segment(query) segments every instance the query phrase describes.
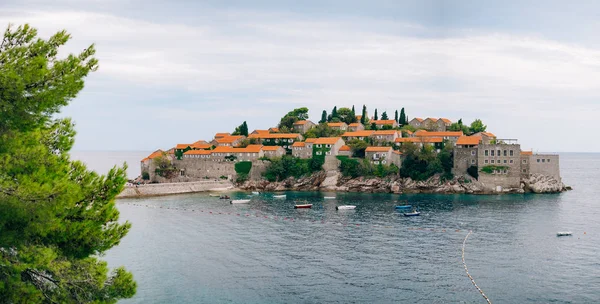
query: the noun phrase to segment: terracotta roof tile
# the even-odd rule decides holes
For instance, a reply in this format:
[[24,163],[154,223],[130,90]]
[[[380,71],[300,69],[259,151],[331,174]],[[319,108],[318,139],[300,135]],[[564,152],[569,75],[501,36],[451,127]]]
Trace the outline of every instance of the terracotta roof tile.
[[272,133],[270,134],[251,134],[247,137],[250,138],[269,139],[283,139],[281,138],[294,139],[300,137],[300,134],[296,133]]
[[226,137],[217,138],[214,140],[218,143],[232,143],[245,137],[243,136],[224,136]]
[[209,150],[190,150],[183,153],[185,155],[209,155],[213,152]]
[[531,151],[521,151],[521,155],[527,156],[529,155],[533,155],[533,152]]
[[211,144],[205,143],[197,143],[199,142],[192,144],[190,147],[194,149],[209,149],[213,146]]
[[152,153],[147,157],[142,160],[142,162],[150,159],[153,159],[162,155],[163,155],[164,151],[163,151],[159,149],[157,150]]
[[443,138],[437,137],[407,137],[403,138],[398,138],[394,141],[397,143],[439,143],[443,142]]
[[438,120],[438,118],[426,118],[434,122],[437,122]]
[[177,144],[175,148],[178,149],[184,149],[191,146],[191,144]]
[[230,146],[217,146],[215,149],[211,150],[214,153],[220,153],[231,152],[233,148]]
[[366,148],[365,152],[388,152],[393,149],[391,148],[393,147],[379,147],[371,146]]
[[215,136],[215,138],[219,138],[228,136],[232,135],[229,133],[216,133]]
[[460,137],[459,137],[456,143],[456,145],[478,145],[482,139],[481,136],[462,136]]
[[443,122],[448,123],[452,123],[452,121],[446,118],[440,118]]
[[413,134],[417,137],[459,137],[464,135],[462,131],[452,132],[454,131],[442,132],[431,132],[424,130],[420,130],[416,132]]
[[308,138],[304,141],[307,143],[313,143],[318,139],[316,138]]
[[347,126],[353,127],[357,127],[363,124],[357,122],[356,123],[352,123]]
[[331,122],[326,124],[330,127],[341,127],[346,125],[346,123],[342,122]]
[[315,144],[329,144],[333,145],[334,144],[339,140],[342,138],[340,137],[320,137],[322,138],[317,138],[314,143]]
[[362,131],[346,132],[340,136],[344,137],[367,137],[371,135],[375,131],[368,130],[364,130],[366,131]]
[[349,151],[351,150],[349,146],[345,145],[344,145],[338,150],[341,151]]
[[415,118],[412,119],[415,120],[415,119],[420,122],[423,122],[423,120],[424,119],[420,118],[415,117]]
[[397,131],[395,130],[380,130],[378,131],[374,131],[372,135],[392,135],[397,134]]
[[370,123],[375,123],[377,125],[392,125],[397,122],[394,120],[371,120]]
[[293,147],[305,147],[305,142],[294,142],[292,146]]
[[392,153],[400,155],[404,154],[403,153],[397,150],[393,150],[395,151],[392,151]]
[[263,146],[262,149],[264,151],[276,151],[280,149],[284,149],[280,146]]

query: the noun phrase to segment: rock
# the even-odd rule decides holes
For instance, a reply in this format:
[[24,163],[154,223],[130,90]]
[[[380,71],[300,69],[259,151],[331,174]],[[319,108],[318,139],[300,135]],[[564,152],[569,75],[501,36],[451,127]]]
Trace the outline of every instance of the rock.
[[557,193],[565,190],[566,188],[562,182],[558,181],[551,176],[549,176],[538,174],[533,174],[528,178],[523,180],[524,185],[523,190],[535,193]]

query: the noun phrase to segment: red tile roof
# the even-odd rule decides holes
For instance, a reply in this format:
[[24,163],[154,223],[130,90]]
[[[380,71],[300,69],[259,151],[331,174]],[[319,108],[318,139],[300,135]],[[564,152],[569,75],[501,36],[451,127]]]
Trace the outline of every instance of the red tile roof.
[[339,140],[342,138],[340,137],[320,137],[322,138],[317,138],[314,143],[315,144],[329,144],[333,145],[334,144]]
[[186,149],[186,148],[191,146],[191,144],[177,144],[175,148],[178,149]]
[[200,143],[199,142],[192,144],[190,147],[194,149],[209,149],[213,146],[211,144],[205,143]]
[[263,146],[262,149],[264,151],[276,151],[280,149],[284,149],[280,146]]
[[293,147],[305,147],[305,142],[294,142],[292,146]]
[[289,139],[295,139],[301,136],[297,133],[272,133],[270,134],[251,134],[247,137],[249,138],[268,139],[280,139],[284,138]]
[[378,131],[374,131],[372,135],[393,135],[397,134],[397,131],[395,130],[380,130]]
[[244,138],[244,136],[224,136],[226,137],[217,138],[214,140],[218,143],[232,143],[236,141]]
[[477,145],[480,143],[481,139],[481,137],[479,136],[462,136],[460,137],[459,137],[456,143],[456,145]]
[[371,146],[366,148],[365,152],[388,152],[393,149],[391,148],[393,147],[377,147]]
[[153,159],[162,155],[163,155],[164,151],[160,150],[157,150],[152,153],[147,157],[143,159],[142,158],[142,162],[147,161],[145,160]]
[[216,133],[215,136],[215,138],[220,138],[232,135],[229,133]]
[[360,123],[358,122],[355,123],[352,123],[348,125],[351,127],[357,127],[363,124]]
[[397,143],[439,143],[443,142],[443,138],[437,137],[407,137],[403,138],[398,138],[394,141]]
[[209,150],[190,150],[183,153],[185,155],[209,155],[213,152]]
[[443,122],[448,123],[452,123],[451,120],[450,120],[446,118],[440,118]]
[[304,141],[307,143],[313,143],[318,139],[316,138],[308,138]]
[[364,131],[362,131],[346,132],[340,136],[344,137],[367,137],[371,135],[375,131],[366,130]]
[[415,119],[420,122],[423,122],[423,120],[424,119],[415,117],[414,119],[413,117],[413,121]]
[[462,131],[458,131],[454,132],[453,131],[443,132],[429,132],[425,130],[420,130],[416,132],[413,134],[417,137],[459,137],[464,135]]
[[345,145],[344,145],[338,150],[341,151],[349,151],[351,150],[349,146]]
[[296,125],[303,125],[307,123],[309,121],[305,120],[301,120],[297,121],[293,124]]
[[397,122],[394,120],[371,120],[370,123],[375,123],[377,125],[392,125]]
[[342,122],[331,122],[326,124],[330,127],[341,127],[346,125],[346,123]]
[[521,151],[521,155],[527,156],[529,155],[533,155],[533,152],[531,151]]

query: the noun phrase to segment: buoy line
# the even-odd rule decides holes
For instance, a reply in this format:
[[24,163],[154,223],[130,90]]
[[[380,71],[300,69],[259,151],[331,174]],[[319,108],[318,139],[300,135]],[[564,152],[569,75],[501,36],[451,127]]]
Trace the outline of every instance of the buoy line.
[[487,303],[491,304],[491,302],[489,298],[485,295],[482,289],[478,286],[473,278],[469,273],[465,260],[465,251],[466,243],[468,238],[472,233],[472,231],[469,231],[469,232],[466,236],[463,242],[462,251],[462,262],[466,273],[472,283],[482,296],[487,302]]

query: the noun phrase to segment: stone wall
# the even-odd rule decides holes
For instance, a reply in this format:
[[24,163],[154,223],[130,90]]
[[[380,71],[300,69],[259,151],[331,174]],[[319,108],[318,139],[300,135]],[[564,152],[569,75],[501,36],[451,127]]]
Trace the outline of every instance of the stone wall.
[[250,179],[255,180],[263,179],[262,174],[266,171],[266,167],[271,163],[268,161],[257,161],[253,162],[249,177]]
[[228,181],[199,181],[195,182],[171,183],[150,184],[135,186],[127,186],[116,198],[133,198],[177,194],[201,192],[213,190],[221,190],[232,189],[233,187],[232,183]]
[[529,156],[529,176],[536,174],[553,177],[557,181],[561,182],[559,163],[559,155],[541,154],[535,154]]
[[329,155],[325,157],[325,161],[322,168],[323,168],[324,171],[335,171],[339,170],[339,166],[341,162],[341,161],[336,158],[338,157],[331,155]]
[[460,148],[454,147],[454,161],[453,174],[458,175],[463,175],[467,173],[467,169],[471,166],[478,166],[478,148]]
[[[504,191],[505,189],[520,188],[521,174],[520,156],[521,152],[520,145],[516,144],[480,144],[478,150],[478,160],[479,176],[478,180],[490,191]],[[491,173],[485,173],[481,169],[487,166],[497,166],[506,167],[501,172]]]

